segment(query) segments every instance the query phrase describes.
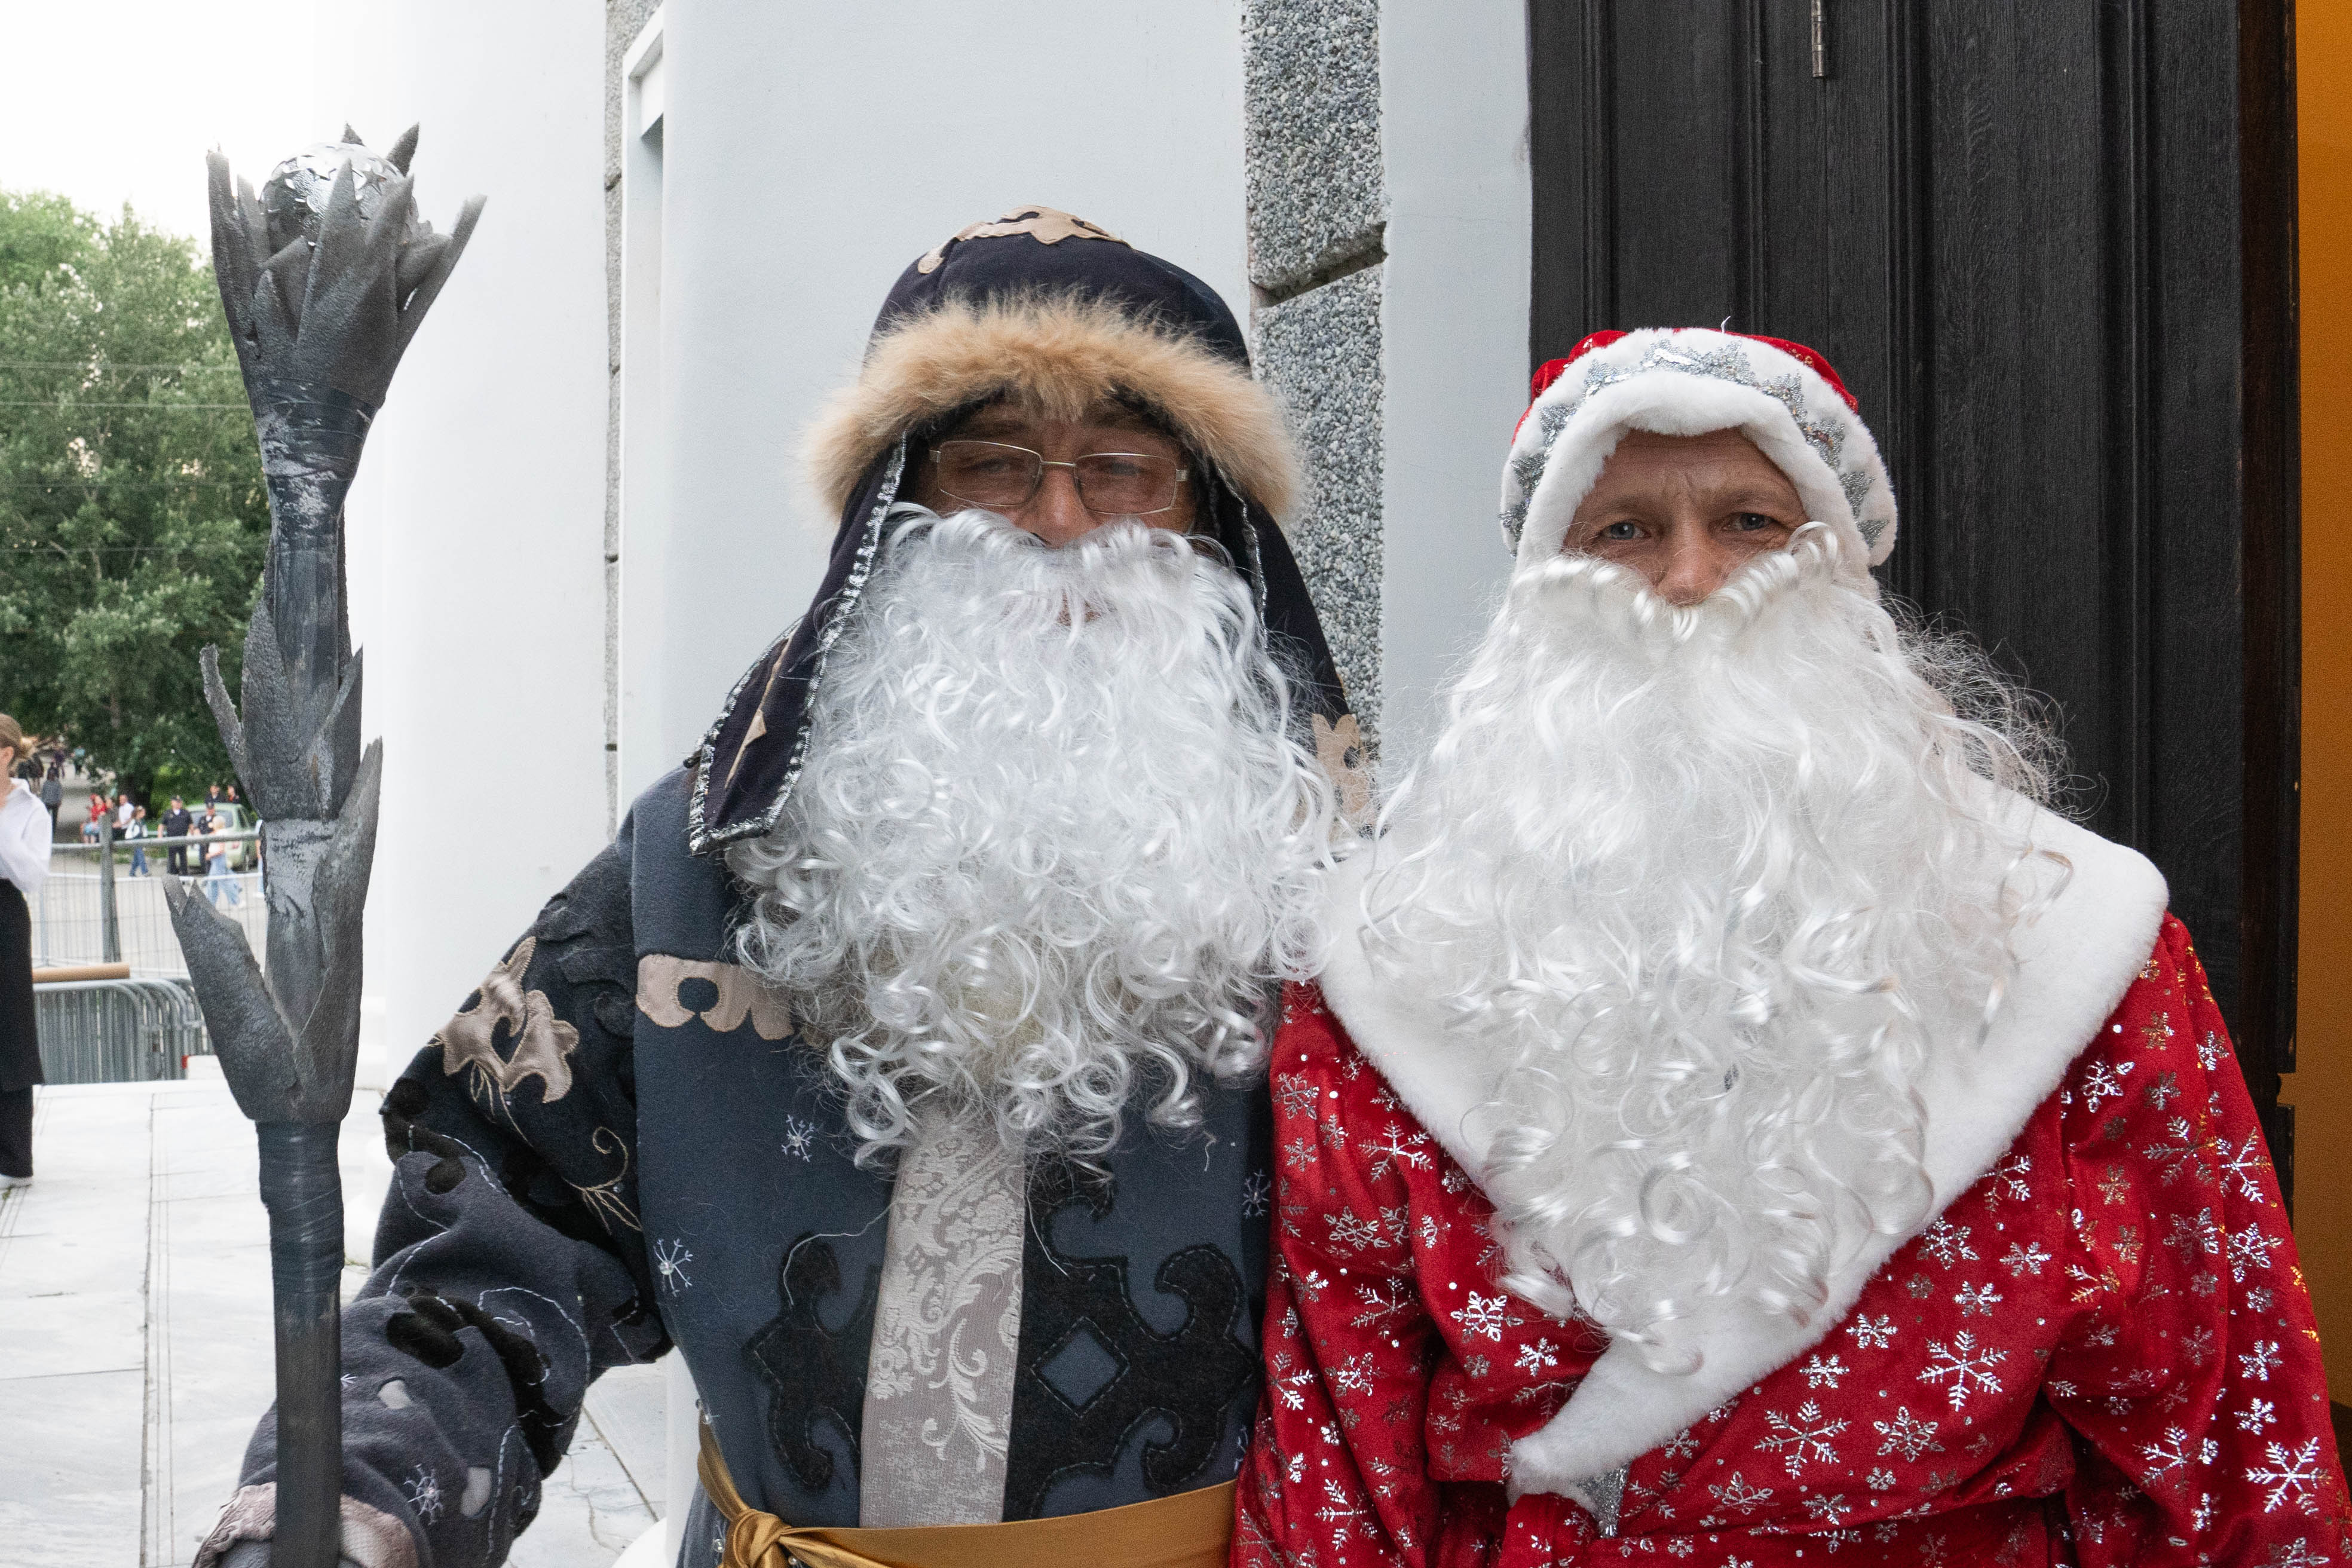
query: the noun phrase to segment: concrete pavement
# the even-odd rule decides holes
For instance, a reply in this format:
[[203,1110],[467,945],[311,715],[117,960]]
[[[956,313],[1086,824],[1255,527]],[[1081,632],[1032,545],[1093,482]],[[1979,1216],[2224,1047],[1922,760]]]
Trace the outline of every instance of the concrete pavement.
[[[0,1541],[12,1568],[179,1567],[188,1563],[232,1489],[253,1426],[271,1400],[272,1371],[266,1215],[259,1203],[253,1134],[210,1062],[213,1072],[184,1082],[44,1088],[37,1092],[36,1183],[0,1195]],[[545,1484],[542,1511],[509,1559],[521,1568],[600,1568],[650,1523],[664,1503],[664,1403],[661,1373],[651,1365],[611,1373],[595,1387],[567,1461]],[[360,1094],[345,1124],[341,1153],[347,1210],[346,1294],[362,1282],[376,1213],[390,1178],[372,1094]]]

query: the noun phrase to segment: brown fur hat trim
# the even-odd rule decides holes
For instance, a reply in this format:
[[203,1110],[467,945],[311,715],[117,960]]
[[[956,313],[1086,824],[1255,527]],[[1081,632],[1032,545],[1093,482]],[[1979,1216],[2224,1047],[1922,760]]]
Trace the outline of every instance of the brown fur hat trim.
[[1265,386],[1202,342],[1105,302],[1066,295],[986,301],[956,300],[895,324],[875,339],[857,381],[835,396],[808,433],[808,469],[832,510],[841,509],[871,463],[898,437],[930,420],[1000,395],[1013,394],[1052,418],[1075,419],[1105,399],[1137,399],[1241,491],[1277,517],[1286,514],[1298,490],[1297,461],[1278,406]]

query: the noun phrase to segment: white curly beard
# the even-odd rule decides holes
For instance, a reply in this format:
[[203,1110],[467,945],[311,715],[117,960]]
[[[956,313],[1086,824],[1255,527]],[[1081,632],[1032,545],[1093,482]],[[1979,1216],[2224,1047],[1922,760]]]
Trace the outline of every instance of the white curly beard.
[[1392,991],[1437,1007],[1454,1036],[1486,1059],[1498,1088],[1475,1121],[1494,1136],[1483,1177],[1519,1292],[1556,1310],[1580,1310],[1663,1368],[1696,1364],[1675,1326],[1697,1302],[1729,1296],[1801,1319],[1821,1304],[1832,1257],[1874,1229],[1916,1224],[1930,1195],[1920,1161],[1926,1114],[1912,1088],[1926,1054],[1977,1041],[2011,968],[2010,875],[2028,852],[2020,793],[2043,795],[2056,753],[2029,709],[1966,644],[1903,631],[1881,605],[1836,580],[1834,541],[1817,526],[1689,609],[1659,600],[1633,574],[1589,557],[1565,556],[1519,577],[1468,670],[1451,690],[1448,722],[1430,758],[1390,802],[1365,894],[1368,954]]
[[1267,650],[1245,581],[1181,535],[1119,521],[1057,551],[984,512],[935,518],[909,510],[823,671],[804,768],[773,833],[730,851],[730,868],[761,894],[737,944],[743,962],[791,993],[804,1031],[826,1046],[863,1157],[912,1144],[918,1110],[990,1117],[1010,1150],[1098,1157],[1114,1146],[1130,1098],[1149,1089],[1152,1121],[1181,1126],[1197,1118],[1196,1073],[1232,1079],[1261,1066],[1279,982],[1305,974],[1317,943],[1317,901],[1334,819],[1329,785],[1294,738],[1290,685]]

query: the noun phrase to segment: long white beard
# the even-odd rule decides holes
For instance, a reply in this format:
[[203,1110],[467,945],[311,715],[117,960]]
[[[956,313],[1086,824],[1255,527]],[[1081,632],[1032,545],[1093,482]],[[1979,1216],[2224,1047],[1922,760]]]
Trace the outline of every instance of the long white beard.
[[730,851],[730,868],[761,893],[737,947],[745,963],[793,994],[804,1029],[826,1044],[862,1155],[912,1144],[919,1110],[991,1117],[1008,1149],[1098,1157],[1115,1145],[1129,1098],[1149,1088],[1153,1122],[1181,1126],[1198,1119],[1196,1073],[1233,1079],[1262,1065],[1278,983],[1306,973],[1318,940],[1317,901],[1334,816],[1328,783],[1292,736],[1291,687],[1268,652],[1244,579],[1179,535],[1120,521],[1057,551],[984,512],[902,522],[823,674],[803,772],[773,833]]
[[1978,1041],[2012,965],[2007,937],[2021,909],[2008,882],[2026,854],[2024,795],[2043,795],[2057,755],[2029,709],[1966,644],[1902,632],[1882,606],[1836,581],[1834,540],[1813,529],[1689,609],[1667,605],[1621,568],[1566,555],[1519,580],[1450,701],[1449,721],[1431,757],[1390,803],[1367,891],[1369,955],[1392,989],[1427,1003],[1497,1072],[1496,1098],[1477,1116],[1494,1136],[1483,1185],[1495,1203],[1516,1289],[1556,1310],[1580,1310],[1663,1368],[1696,1364],[1675,1324],[1696,1305],[1726,1296],[1803,1319],[1822,1303],[1832,1258],[1870,1231],[1916,1225],[1931,1195],[1920,1163],[1926,1112],[1913,1088],[1927,1053]]

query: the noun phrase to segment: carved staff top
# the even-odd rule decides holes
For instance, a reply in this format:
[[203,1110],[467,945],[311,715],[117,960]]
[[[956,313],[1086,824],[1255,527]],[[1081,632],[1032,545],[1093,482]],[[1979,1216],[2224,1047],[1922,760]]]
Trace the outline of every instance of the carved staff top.
[[215,650],[205,652],[206,692],[236,769],[265,826],[269,910],[266,981],[238,930],[199,900],[175,900],[173,916],[224,1072],[243,1110],[258,1122],[339,1121],[349,1101],[355,1058],[361,968],[361,916],[373,852],[380,748],[361,746],[361,663],[352,650],[344,573],[343,508],[370,425],[404,351],[462,252],[484,202],[471,197],[447,237],[416,219],[408,165],[418,138],[414,127],[381,159],[347,128],[344,142],[315,147],[278,165],[257,197],[216,153],[208,157],[215,275],[254,414],[273,519],[262,595],[247,634],[240,713],[219,677]]
[[[414,126],[380,159],[347,126],[342,142],[316,146],[277,165],[257,197],[216,153],[208,156],[215,274],[254,414],[274,520],[262,600],[288,679],[292,731],[306,737],[327,731],[352,658],[343,574],[342,510],[367,431],[403,354],[463,251],[484,204],[478,195],[465,202],[451,234],[440,235],[416,217],[409,166],[418,138]],[[357,752],[355,713],[352,742],[294,777],[251,774],[244,756],[235,758],[263,817],[332,818],[349,790]]]

